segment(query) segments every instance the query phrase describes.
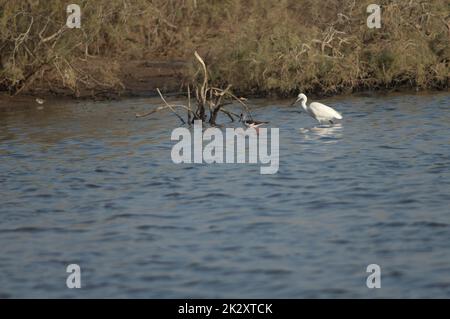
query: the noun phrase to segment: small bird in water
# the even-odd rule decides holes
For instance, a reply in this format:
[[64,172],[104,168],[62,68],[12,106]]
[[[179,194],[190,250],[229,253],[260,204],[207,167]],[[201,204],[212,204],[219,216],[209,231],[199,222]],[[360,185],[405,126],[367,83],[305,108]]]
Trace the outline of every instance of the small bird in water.
[[258,133],[258,127],[264,124],[268,124],[270,122],[266,121],[256,121],[252,119],[249,119],[246,114],[242,114],[242,112],[240,116],[240,121],[248,128],[255,128]]
[[317,120],[319,124],[326,123],[334,124],[335,120],[340,120],[343,118],[341,114],[336,111],[332,108],[328,106],[318,102],[311,102],[308,107],[306,104],[307,100],[306,94],[300,93],[296,101],[291,105],[294,105],[301,101],[301,106],[304,111],[313,118]]
[[36,103],[37,103],[41,105],[45,103],[45,100],[40,98],[37,98],[35,99]]

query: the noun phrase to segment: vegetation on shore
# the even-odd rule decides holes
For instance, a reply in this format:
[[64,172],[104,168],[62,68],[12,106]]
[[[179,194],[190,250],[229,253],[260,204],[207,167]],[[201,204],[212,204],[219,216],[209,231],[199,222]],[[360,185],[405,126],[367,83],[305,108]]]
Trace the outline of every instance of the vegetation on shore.
[[405,87],[424,89],[441,89],[449,87],[450,61],[450,5],[447,0],[419,1],[402,0],[378,1],[382,11],[382,28],[370,30],[366,24],[368,14],[365,10],[372,0],[342,0],[326,1],[302,0],[123,0],[73,1],[80,5],[82,12],[82,29],[69,29],[65,26],[67,1],[20,0],[16,1],[0,0],[0,89],[15,94],[39,90],[56,93],[61,88],[79,96],[81,91],[98,92],[122,92],[127,84],[122,80],[128,61],[186,61],[188,66],[182,69],[187,84],[202,76],[192,53],[197,50],[208,65],[211,79],[215,84],[225,87],[231,84],[235,92],[262,94],[273,93],[283,95],[298,91],[328,94],[366,89]]

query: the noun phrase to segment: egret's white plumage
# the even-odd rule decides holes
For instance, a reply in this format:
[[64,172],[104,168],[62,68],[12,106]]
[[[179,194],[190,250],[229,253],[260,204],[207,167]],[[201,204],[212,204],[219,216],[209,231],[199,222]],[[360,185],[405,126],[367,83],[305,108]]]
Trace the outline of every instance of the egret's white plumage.
[[318,102],[311,102],[308,107],[306,104],[307,100],[306,94],[300,93],[295,103],[301,101],[301,106],[304,111],[309,115],[320,123],[331,123],[333,124],[335,120],[339,120],[342,119],[342,115],[336,111],[332,108],[328,106]]

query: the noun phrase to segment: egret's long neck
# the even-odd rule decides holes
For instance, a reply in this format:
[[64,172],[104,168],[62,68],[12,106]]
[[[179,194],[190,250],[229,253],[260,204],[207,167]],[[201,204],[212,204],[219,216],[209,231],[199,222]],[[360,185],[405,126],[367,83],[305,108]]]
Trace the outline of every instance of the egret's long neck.
[[307,107],[306,103],[307,99],[302,99],[301,104],[302,107],[304,111],[307,111]]

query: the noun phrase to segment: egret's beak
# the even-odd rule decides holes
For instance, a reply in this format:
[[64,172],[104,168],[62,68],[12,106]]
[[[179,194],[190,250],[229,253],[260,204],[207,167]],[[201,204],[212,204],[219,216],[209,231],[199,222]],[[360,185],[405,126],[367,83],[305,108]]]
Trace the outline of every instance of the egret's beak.
[[291,108],[293,106],[301,100],[302,99],[297,99],[292,103],[290,104]]

